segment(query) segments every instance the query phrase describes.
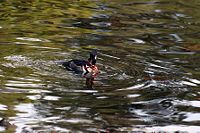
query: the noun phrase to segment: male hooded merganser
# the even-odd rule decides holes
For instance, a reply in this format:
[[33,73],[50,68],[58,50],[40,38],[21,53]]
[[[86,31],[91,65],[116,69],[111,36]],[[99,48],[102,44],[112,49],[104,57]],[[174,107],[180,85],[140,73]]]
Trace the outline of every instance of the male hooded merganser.
[[74,59],[67,62],[63,62],[62,64],[66,69],[70,71],[74,71],[75,73],[82,74],[82,76],[88,79],[92,79],[96,77],[99,72],[99,71],[96,65],[97,51],[98,50],[92,50],[90,53],[90,57],[86,60]]

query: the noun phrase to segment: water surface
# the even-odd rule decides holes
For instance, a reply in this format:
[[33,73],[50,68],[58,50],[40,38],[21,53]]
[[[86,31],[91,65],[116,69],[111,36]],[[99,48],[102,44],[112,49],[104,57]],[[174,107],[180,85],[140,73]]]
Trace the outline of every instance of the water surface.
[[[200,84],[200,31],[200,12],[199,14],[200,2],[197,0],[192,0],[189,2],[185,0],[141,0],[124,0],[112,1],[90,0],[73,1],[67,0],[63,1],[47,0],[38,1],[30,0],[14,1],[2,0],[0,4],[0,108],[0,118],[6,118],[12,126],[0,126],[0,131],[21,132],[109,132],[128,132],[132,131],[155,132],[164,131],[171,132],[178,131],[194,133],[200,131],[200,92],[199,88]],[[101,71],[100,75],[96,78],[93,88],[86,87],[84,79],[67,71],[56,63],[57,61],[68,60],[75,58],[88,59],[88,54],[91,49],[98,49],[98,66]]]

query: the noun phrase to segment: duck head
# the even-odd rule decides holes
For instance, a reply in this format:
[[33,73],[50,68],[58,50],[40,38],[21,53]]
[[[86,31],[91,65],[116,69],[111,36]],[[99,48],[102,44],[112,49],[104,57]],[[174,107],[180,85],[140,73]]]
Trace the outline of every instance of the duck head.
[[90,53],[90,58],[89,56],[88,60],[92,65],[94,65],[96,64],[97,54],[97,50],[92,50]]
[[87,74],[86,76],[85,74],[86,78],[93,77],[93,78],[97,76],[99,73],[98,67],[96,65],[97,54],[97,50],[92,50],[90,53],[90,57],[88,58],[88,62],[92,65],[87,67],[87,71],[90,73]]

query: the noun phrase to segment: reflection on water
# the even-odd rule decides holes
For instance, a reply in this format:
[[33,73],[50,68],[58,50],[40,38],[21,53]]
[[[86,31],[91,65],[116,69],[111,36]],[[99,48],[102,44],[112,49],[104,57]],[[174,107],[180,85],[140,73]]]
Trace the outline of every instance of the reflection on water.
[[[177,131],[188,132],[200,132],[199,120],[200,94],[199,88],[200,82],[200,63],[199,53],[200,49],[199,40],[200,35],[199,30],[199,1],[193,0],[187,3],[183,0],[133,1],[120,0],[116,1],[103,1],[99,0],[93,1],[81,0],[83,1],[56,1],[52,0],[46,1],[11,1],[0,1],[0,4],[0,78],[0,118],[4,118],[8,119],[7,125],[0,123],[0,131],[17,132],[107,132],[127,132],[132,131],[155,132],[164,131],[173,132]],[[85,84],[85,80],[60,66],[55,62],[66,60],[70,60],[76,58],[87,59],[88,53],[92,49],[98,49],[98,55],[97,64],[101,72],[95,80],[93,88],[88,88]]]

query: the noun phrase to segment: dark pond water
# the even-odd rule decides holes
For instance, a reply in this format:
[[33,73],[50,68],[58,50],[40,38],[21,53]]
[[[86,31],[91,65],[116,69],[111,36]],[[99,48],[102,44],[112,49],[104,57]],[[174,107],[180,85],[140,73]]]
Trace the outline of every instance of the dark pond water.
[[[19,1],[13,0],[0,0],[0,7],[0,119],[4,118],[10,123],[4,124],[0,124],[0,131],[23,133],[72,132],[120,132],[141,131],[149,133],[162,131],[171,132],[178,131],[195,133],[200,131],[200,11],[200,1],[198,0],[123,0],[114,1],[104,0],[66,0],[62,1],[48,0],[23,0]],[[64,60],[69,60],[75,58],[88,59],[88,54],[91,49],[98,49],[98,59],[97,64],[102,73],[95,79],[93,88],[86,87],[84,79],[68,71],[56,64],[57,61]]]

